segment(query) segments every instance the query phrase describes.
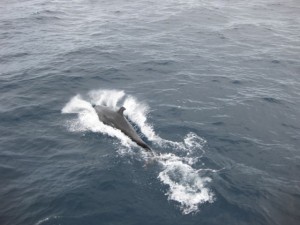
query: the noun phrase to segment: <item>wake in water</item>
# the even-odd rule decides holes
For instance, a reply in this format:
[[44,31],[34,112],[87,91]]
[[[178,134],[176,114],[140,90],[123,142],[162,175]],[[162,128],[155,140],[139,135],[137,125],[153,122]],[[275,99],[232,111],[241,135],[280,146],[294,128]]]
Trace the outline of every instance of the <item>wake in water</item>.
[[[131,153],[133,148],[138,146],[133,142],[124,134],[119,130],[104,124],[99,120],[96,112],[91,103],[98,105],[104,105],[116,110],[123,105],[126,109],[124,114],[134,123],[134,127],[138,127],[144,137],[157,146],[161,148],[171,148],[181,152],[184,156],[178,156],[171,153],[163,154],[155,153],[154,159],[161,165],[161,170],[158,175],[158,179],[164,184],[168,186],[168,190],[166,194],[169,200],[175,201],[179,203],[183,214],[196,213],[199,209],[200,204],[214,201],[214,195],[206,185],[212,180],[208,177],[204,177],[199,174],[200,170],[193,169],[193,165],[202,157],[198,153],[200,149],[204,155],[203,147],[206,142],[202,138],[191,132],[184,137],[183,142],[176,142],[164,139],[155,134],[153,127],[147,123],[147,115],[149,111],[149,107],[145,104],[138,101],[132,96],[128,95],[123,91],[117,90],[92,90],[85,97],[78,95],[74,96],[62,109],[62,113],[68,113],[77,114],[77,117],[66,122],[68,129],[73,132],[81,132],[90,131],[99,133],[116,138],[121,142],[121,146],[117,152],[122,155]],[[193,156],[196,151],[198,156]]]

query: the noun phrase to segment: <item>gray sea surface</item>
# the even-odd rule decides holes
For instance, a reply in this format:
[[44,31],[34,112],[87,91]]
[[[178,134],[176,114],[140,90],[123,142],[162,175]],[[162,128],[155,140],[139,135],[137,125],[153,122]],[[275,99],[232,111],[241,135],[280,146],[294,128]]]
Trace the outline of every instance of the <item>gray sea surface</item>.
[[[149,224],[162,225],[227,224],[298,225],[300,219],[300,0],[184,0],[76,0],[72,1],[62,0],[2,0],[0,4],[0,225],[109,225]],[[125,115],[146,143],[153,149],[155,156],[150,156],[121,132],[100,122],[91,104],[106,105],[116,110],[125,105]]]

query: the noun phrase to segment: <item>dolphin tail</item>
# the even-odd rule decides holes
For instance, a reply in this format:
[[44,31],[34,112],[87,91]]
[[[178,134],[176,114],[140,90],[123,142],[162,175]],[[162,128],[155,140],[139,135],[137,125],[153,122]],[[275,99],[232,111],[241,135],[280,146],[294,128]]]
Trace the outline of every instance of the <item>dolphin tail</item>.
[[152,150],[147,144],[143,143],[138,143],[138,145],[139,145],[145,149],[147,151],[152,152]]
[[155,157],[156,155],[154,151],[147,145],[143,147],[147,153],[149,153],[151,157]]

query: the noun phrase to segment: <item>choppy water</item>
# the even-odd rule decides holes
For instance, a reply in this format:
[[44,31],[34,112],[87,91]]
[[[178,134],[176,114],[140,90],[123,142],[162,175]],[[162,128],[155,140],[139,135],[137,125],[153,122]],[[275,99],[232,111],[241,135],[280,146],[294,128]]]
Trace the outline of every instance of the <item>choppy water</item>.
[[[65,1],[28,0],[24,1],[1,1],[0,6],[0,172],[0,225],[105,224],[262,224],[298,224],[300,220],[300,52],[300,5],[298,0],[255,0],[246,2],[238,0],[187,1],[175,0],[107,1],[87,0]],[[90,103],[105,104],[116,109],[124,104],[127,116],[144,139],[155,150],[155,158],[151,157],[119,131],[101,123]]]

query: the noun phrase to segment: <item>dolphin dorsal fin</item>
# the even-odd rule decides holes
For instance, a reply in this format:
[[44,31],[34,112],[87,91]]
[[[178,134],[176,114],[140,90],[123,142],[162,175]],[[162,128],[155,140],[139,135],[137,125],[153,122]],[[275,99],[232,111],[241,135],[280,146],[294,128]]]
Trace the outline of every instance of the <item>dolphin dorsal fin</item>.
[[123,113],[126,109],[126,108],[122,106],[117,112],[121,115],[123,115]]

